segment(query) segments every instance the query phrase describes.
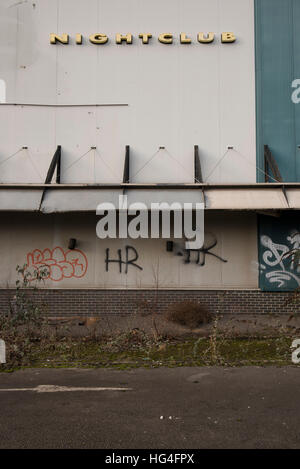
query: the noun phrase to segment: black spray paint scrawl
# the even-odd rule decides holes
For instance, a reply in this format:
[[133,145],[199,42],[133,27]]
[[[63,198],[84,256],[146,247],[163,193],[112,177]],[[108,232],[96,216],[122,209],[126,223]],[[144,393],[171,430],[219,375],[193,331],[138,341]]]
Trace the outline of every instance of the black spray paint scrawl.
[[[136,263],[139,257],[138,253],[134,247],[130,246],[126,246],[125,249],[125,260],[123,260],[122,253],[122,249],[118,249],[117,254],[118,252],[118,258],[116,259],[111,259],[110,256],[110,250],[108,247],[106,250],[106,259],[105,257],[106,272],[110,271],[109,270],[109,264],[111,263],[115,263],[119,264],[119,272],[122,273],[122,268],[124,264],[125,268],[125,272],[123,273],[127,274],[128,272],[128,267],[131,266],[136,268],[140,270],[144,269]],[[133,257],[130,258],[130,252],[133,253]]]
[[[217,241],[215,238],[210,241],[204,244],[202,248],[197,250],[188,250],[184,248],[185,247],[178,243],[173,243],[173,250],[176,256],[184,256],[185,258],[184,262],[187,264],[191,263],[191,257],[192,253],[196,253],[196,258],[195,263],[201,266],[205,266],[206,260],[206,256],[209,255],[214,257],[218,259],[223,263],[227,263],[228,261],[224,259],[215,253],[211,252],[212,249],[217,246]],[[170,246],[167,250],[170,252]]]

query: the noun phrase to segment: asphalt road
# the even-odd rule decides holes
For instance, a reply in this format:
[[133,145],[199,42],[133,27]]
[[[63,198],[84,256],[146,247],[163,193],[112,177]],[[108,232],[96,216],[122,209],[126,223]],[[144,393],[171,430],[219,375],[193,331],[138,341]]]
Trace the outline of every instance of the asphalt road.
[[[233,369],[217,368],[138,369],[133,371],[93,370],[27,370],[9,374],[0,373],[0,389],[12,389],[8,391],[0,391],[0,448],[53,448],[156,449],[227,448],[300,448],[300,369],[295,367],[269,368],[246,367]],[[75,388],[86,388],[103,387],[132,388],[128,391],[102,390],[69,390]],[[42,387],[47,385],[65,386],[66,389]],[[32,388],[24,391],[13,390],[21,388]]]

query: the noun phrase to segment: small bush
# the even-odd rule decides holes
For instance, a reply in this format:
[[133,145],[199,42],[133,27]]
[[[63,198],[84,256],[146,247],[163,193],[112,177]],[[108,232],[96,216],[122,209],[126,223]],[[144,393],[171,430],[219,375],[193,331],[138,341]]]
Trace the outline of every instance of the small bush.
[[191,302],[185,301],[170,306],[166,315],[166,319],[177,324],[188,327],[192,329],[196,328],[204,324],[209,323],[212,319],[211,314],[202,307],[199,303],[195,302]]
[[43,327],[46,323],[43,315],[44,311],[42,307],[36,305],[30,297],[28,290],[36,290],[38,285],[45,280],[46,274],[43,269],[32,275],[28,270],[25,264],[23,267],[17,266],[16,270],[19,277],[16,282],[16,292],[13,298],[10,302],[10,309],[7,313],[0,312],[0,338],[6,342],[6,355],[7,365],[2,366],[7,369],[11,366],[17,366],[26,365],[28,361],[28,357],[33,347],[35,342],[41,342],[43,333]]

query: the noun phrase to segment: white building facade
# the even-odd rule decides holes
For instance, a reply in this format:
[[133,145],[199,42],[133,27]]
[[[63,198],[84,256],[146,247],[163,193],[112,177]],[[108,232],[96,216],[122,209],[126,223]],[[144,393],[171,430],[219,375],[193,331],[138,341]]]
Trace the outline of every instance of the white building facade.
[[[0,182],[1,238],[0,304],[6,308],[7,292],[13,292],[16,279],[16,266],[25,264],[30,268],[48,267],[48,275],[43,289],[36,296],[47,299],[50,314],[96,314],[111,312],[130,313],[141,298],[149,298],[159,290],[162,310],[171,302],[188,298],[204,302],[209,309],[229,312],[234,299],[235,313],[272,311],[274,294],[284,305],[287,293],[300,285],[300,271],[275,260],[288,247],[295,247],[300,200],[297,181],[282,180],[271,165],[261,167],[258,155],[258,114],[257,17],[259,12],[254,0],[141,0],[40,0],[19,2],[4,0],[0,8],[1,27],[0,36]],[[104,202],[117,203],[119,195],[127,195],[130,202],[189,202],[205,204],[205,243],[198,253],[184,250],[184,240],[168,239],[100,239],[96,237],[97,205]],[[287,242],[279,245],[270,234],[279,217]],[[261,290],[275,291],[271,297]],[[290,227],[290,216],[296,223]]]

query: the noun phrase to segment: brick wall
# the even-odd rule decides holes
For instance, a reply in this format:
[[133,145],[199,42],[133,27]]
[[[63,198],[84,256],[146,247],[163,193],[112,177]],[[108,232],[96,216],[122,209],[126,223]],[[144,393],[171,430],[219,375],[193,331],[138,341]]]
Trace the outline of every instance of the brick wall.
[[[164,312],[170,304],[187,300],[196,300],[212,312],[243,314],[284,313],[300,312],[300,307],[287,302],[291,297],[291,293],[281,292],[266,292],[246,290],[207,291],[195,290],[191,291],[175,290],[161,290],[157,292],[149,290],[38,290],[30,292],[36,303],[45,305],[47,313],[52,316],[78,315],[80,316],[87,315],[91,316],[99,314],[119,314],[123,315],[143,310],[145,304],[155,305],[157,301],[159,311]],[[13,290],[0,290],[0,312],[9,311],[9,305],[15,293]]]

